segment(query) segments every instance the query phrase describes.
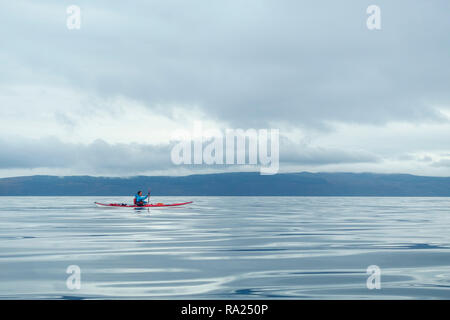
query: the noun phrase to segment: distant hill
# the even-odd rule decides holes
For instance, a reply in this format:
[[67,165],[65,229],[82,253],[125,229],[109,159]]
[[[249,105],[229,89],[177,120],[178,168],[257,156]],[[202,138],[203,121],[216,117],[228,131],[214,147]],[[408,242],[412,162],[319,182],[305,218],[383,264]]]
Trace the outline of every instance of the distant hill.
[[69,176],[65,177],[47,176],[34,176],[7,178],[0,179],[0,196],[15,196],[19,195],[40,196],[118,196],[133,195],[139,188],[145,193],[150,187],[153,195],[178,196],[314,196],[450,196],[450,177],[431,177],[400,174],[346,173],[290,173],[264,176],[257,173],[232,173],[193,175],[180,177],[168,176],[140,176],[128,178],[95,177],[87,176]]

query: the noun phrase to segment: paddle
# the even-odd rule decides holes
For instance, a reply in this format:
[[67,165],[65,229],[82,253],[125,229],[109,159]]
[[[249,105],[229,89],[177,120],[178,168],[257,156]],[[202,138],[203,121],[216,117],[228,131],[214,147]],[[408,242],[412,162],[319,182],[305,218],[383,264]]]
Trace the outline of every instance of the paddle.
[[[148,193],[148,195],[147,200],[148,200],[147,204],[150,205],[150,195],[151,191],[149,188]],[[148,207],[148,213],[150,211],[150,207]]]

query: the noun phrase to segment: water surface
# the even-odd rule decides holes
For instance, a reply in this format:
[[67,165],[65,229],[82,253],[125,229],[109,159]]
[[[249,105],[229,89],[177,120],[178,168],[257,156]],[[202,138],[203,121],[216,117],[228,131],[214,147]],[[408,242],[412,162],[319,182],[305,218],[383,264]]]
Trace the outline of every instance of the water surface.
[[[96,208],[92,202],[130,202],[130,197],[0,197],[0,298],[23,299],[99,299],[109,298],[136,299],[450,299],[450,198],[308,197],[154,197],[153,202],[171,202],[194,201],[192,205],[175,208],[159,208],[148,211],[125,208]],[[81,288],[73,291],[67,287],[67,268],[72,264],[81,268]],[[381,289],[368,290],[366,283],[368,276],[366,270],[373,264],[381,269]]]

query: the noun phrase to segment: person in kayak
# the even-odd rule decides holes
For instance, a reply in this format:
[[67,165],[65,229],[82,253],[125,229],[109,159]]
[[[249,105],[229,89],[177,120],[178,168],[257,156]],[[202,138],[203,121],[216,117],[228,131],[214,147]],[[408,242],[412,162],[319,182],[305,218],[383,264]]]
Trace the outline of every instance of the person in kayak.
[[149,202],[144,200],[148,199],[150,194],[144,197],[142,194],[142,191],[138,191],[136,195],[135,196],[134,200],[134,204],[138,206],[143,206],[147,204]]

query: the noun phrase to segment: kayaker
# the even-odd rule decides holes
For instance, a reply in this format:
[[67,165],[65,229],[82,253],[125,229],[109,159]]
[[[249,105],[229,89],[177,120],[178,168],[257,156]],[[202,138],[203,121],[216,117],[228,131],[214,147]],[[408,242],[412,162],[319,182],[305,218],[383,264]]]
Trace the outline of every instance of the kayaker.
[[148,195],[144,197],[142,194],[142,191],[138,191],[136,195],[135,194],[134,203],[135,205],[142,206],[146,205],[149,202],[145,201],[148,197],[149,199],[149,193]]

